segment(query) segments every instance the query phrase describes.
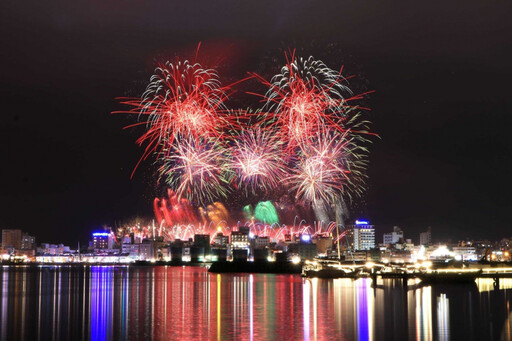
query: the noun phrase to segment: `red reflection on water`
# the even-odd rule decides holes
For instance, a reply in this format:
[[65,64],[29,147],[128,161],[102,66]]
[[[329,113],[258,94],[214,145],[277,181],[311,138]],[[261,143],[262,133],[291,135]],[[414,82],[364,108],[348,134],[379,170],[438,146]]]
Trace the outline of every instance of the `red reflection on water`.
[[503,288],[482,285],[474,286],[423,286],[412,283],[404,287],[400,281],[378,280],[375,286],[370,279],[337,279],[333,280],[307,279],[292,275],[238,274],[209,274],[205,268],[193,267],[136,267],[132,266],[96,267],[62,267],[25,268],[21,267],[0,267],[0,339],[84,339],[107,340],[131,339],[142,340],[172,340],[233,339],[241,340],[286,339],[390,340],[403,339],[464,339],[472,336],[481,339],[510,339],[512,320],[510,313],[512,301],[512,281],[503,280]]
[[287,275],[262,275],[240,274],[225,275],[211,274],[200,268],[186,267],[181,268],[165,267],[156,267],[149,270],[144,268],[130,270],[132,289],[130,296],[137,299],[128,303],[129,334],[137,338],[150,337],[157,340],[172,339],[241,339],[248,340],[271,339],[312,339],[343,338],[343,333],[334,325],[334,304],[329,295],[318,295],[317,290],[329,292],[329,287],[318,288],[317,280],[303,280],[299,276]]

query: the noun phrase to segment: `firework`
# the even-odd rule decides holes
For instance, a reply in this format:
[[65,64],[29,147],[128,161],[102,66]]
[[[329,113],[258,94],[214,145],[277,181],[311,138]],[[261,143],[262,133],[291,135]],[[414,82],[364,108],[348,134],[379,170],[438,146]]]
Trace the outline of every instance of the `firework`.
[[345,85],[346,80],[339,72],[329,68],[322,62],[311,57],[306,59],[296,58],[292,53],[286,65],[281,69],[281,73],[274,76],[270,82],[255,74],[253,75],[270,88],[263,97],[265,103],[263,111],[269,124],[278,126],[284,139],[288,141],[289,147],[295,147],[305,143],[320,130],[328,127],[342,132],[347,130],[345,123],[349,117],[349,112],[356,108],[347,103],[363,95],[354,96],[351,90]]
[[[336,200],[352,199],[362,194],[365,187],[365,173],[368,151],[365,146],[369,142],[367,136],[372,134],[368,131],[369,122],[362,119],[359,109],[366,109],[348,103],[363,97],[366,93],[354,95],[348,86],[347,80],[340,72],[327,67],[322,61],[312,58],[296,58],[293,52],[287,57],[287,64],[268,82],[258,75],[252,74],[270,88],[262,97],[264,102],[263,119],[267,126],[278,131],[287,148],[288,155],[294,156],[296,160],[293,173],[289,178],[291,182],[290,190],[295,192],[297,198],[305,202],[322,203],[333,205]],[[332,156],[329,162],[324,162],[329,149]],[[320,158],[319,149],[326,148]]]
[[310,202],[315,204],[324,203],[331,203],[342,193],[344,184],[348,182],[350,172],[349,167],[349,161],[350,155],[346,149],[350,142],[347,138],[347,133],[341,134],[331,131],[326,131],[319,134],[307,144],[302,147],[301,155],[296,166],[288,180],[291,185],[290,190],[294,192],[296,199],[306,202]]
[[[320,224],[329,222],[329,212],[335,206],[343,206],[346,200],[362,194],[365,188],[365,174],[368,152],[366,148],[369,122],[362,120],[359,109],[365,109],[351,104],[353,100],[362,98],[364,94],[354,95],[340,71],[333,70],[314,58],[297,58],[291,52],[280,72],[268,81],[255,74],[251,75],[269,87],[264,95],[259,95],[264,103],[261,110],[228,110],[225,104],[232,85],[222,87],[216,71],[188,61],[162,64],[157,68],[141,98],[122,100],[133,107],[129,112],[138,114],[142,119],[140,124],[146,124],[146,131],[136,142],[147,145],[141,160],[151,154],[155,154],[161,181],[171,189],[168,199],[155,199],[154,208],[159,223],[165,222],[169,235],[184,236],[196,231],[215,229],[228,219],[228,211],[219,201],[228,197],[229,192],[236,191],[257,197],[286,191],[294,198],[293,203],[267,206],[260,204],[259,213],[245,212],[251,216],[249,224],[259,221],[278,223],[278,212],[296,206],[311,205]],[[259,233],[273,236],[294,233],[295,229],[265,224],[252,226]],[[200,207],[199,213],[193,213],[192,207]],[[311,230],[325,232],[325,228]]]
[[122,103],[133,107],[128,113],[137,114],[144,119],[136,125],[145,124],[147,128],[145,133],[137,140],[138,145],[147,144],[142,160],[155,151],[161,155],[163,151],[170,150],[168,146],[183,138],[214,137],[220,136],[223,128],[227,125],[227,117],[223,113],[226,108],[224,104],[229,87],[221,87],[216,71],[212,69],[203,69],[200,64],[187,61],[182,62],[178,60],[174,63],[167,62],[156,68],[155,73],[151,78],[150,82],[141,98],[122,99]]
[[175,224],[194,223],[199,221],[190,203],[187,199],[183,198],[180,201],[175,193],[169,189],[167,198],[154,198],[154,211],[158,224],[164,223],[168,226],[171,226]]
[[172,146],[172,150],[165,154],[161,159],[162,165],[160,168],[161,177],[176,194],[179,199],[183,198],[187,199],[196,205],[203,205],[213,201],[218,198],[226,198],[228,191],[227,186],[228,182],[225,168],[223,166],[226,162],[226,151],[222,144],[216,139],[211,139],[207,140],[199,138],[189,138]]
[[234,138],[234,145],[232,152],[231,160],[228,166],[233,170],[237,177],[238,183],[238,187],[244,188],[254,194],[259,190],[265,192],[278,187],[280,182],[287,173],[286,160],[283,160],[283,142],[278,136],[274,135],[269,131],[264,131],[259,128],[245,130],[242,134]]

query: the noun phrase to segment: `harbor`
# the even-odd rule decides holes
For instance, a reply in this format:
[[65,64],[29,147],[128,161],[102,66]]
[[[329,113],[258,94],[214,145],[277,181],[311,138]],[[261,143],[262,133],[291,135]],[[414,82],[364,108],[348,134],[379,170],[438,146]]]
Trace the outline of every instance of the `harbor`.
[[452,263],[437,263],[429,261],[411,264],[396,264],[368,262],[361,264],[352,263],[335,260],[325,260],[318,259],[311,261],[305,261],[302,268],[302,277],[325,278],[362,278],[369,277],[374,279],[378,278],[401,279],[406,283],[408,279],[418,279],[426,283],[464,283],[473,282],[478,278],[490,278],[499,283],[500,278],[512,278],[512,267],[508,264]]

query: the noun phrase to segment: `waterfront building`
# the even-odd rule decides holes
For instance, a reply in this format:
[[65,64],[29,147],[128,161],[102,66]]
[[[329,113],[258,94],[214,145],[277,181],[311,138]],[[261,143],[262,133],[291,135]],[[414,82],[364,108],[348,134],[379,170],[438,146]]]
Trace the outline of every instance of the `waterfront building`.
[[311,236],[307,234],[300,235],[300,240],[298,243],[294,243],[289,245],[289,252],[297,254],[301,260],[312,259],[316,257],[318,253],[317,250],[317,245],[312,243]]
[[393,231],[388,233],[384,233],[383,238],[383,243],[386,245],[392,245],[397,243],[404,238],[404,234],[402,230],[397,226],[393,226]]
[[475,247],[465,246],[456,246],[458,247],[453,247],[454,258],[457,260],[468,261],[479,261],[478,256]]
[[194,241],[193,246],[204,248],[203,249],[204,256],[209,255],[210,255],[211,251],[210,239],[210,235],[208,234],[195,234],[194,237]]
[[220,232],[218,232],[215,236],[214,238],[213,245],[217,247],[226,247],[229,243],[229,237],[224,235]]
[[129,256],[130,258],[137,259],[139,258],[140,244],[125,243],[123,242],[121,246],[122,247],[121,252],[121,253]]
[[347,228],[346,238],[348,242],[349,248],[353,250],[369,250],[375,247],[375,233],[374,226],[367,221],[356,220],[355,225],[349,225],[345,228]]
[[139,248],[139,259],[142,260],[150,260],[154,258],[155,257],[154,250],[154,243],[152,240],[148,239],[144,239],[140,245]]
[[113,246],[113,236],[112,232],[95,232],[91,234],[93,238],[92,243],[94,251],[112,250]]
[[327,237],[323,236],[320,237],[313,240],[316,243],[317,247],[317,251],[319,255],[328,255],[331,251],[333,247],[333,240],[332,236]]
[[2,229],[2,246],[5,250],[7,248],[20,249],[22,244],[22,231],[19,229]]
[[60,256],[62,255],[69,254],[73,253],[69,246],[66,246],[62,244],[58,244],[42,243],[36,250],[38,255]]
[[250,239],[253,244],[253,249],[263,249],[267,248],[270,244],[270,237],[266,236],[261,237],[257,236],[256,235],[254,239]]
[[234,231],[232,232],[231,233],[231,245],[233,250],[238,249],[250,249],[249,232],[243,231]]

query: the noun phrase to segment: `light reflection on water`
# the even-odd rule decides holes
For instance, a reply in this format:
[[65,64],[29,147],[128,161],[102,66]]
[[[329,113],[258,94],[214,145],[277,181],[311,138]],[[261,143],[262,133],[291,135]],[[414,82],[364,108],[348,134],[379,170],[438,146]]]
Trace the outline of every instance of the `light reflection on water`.
[[480,279],[473,285],[448,285],[422,286],[418,281],[409,281],[407,286],[396,280],[378,280],[374,286],[371,279],[304,279],[295,275],[235,274],[210,274],[203,267],[94,267],[73,268],[67,267],[0,267],[0,338],[4,340],[25,339],[91,339],[95,340],[146,339],[164,340],[171,339],[234,339],[241,340],[286,339],[323,340],[327,339],[350,340],[387,340],[511,339],[512,322],[510,315],[512,295],[512,280],[502,280],[498,283]]

